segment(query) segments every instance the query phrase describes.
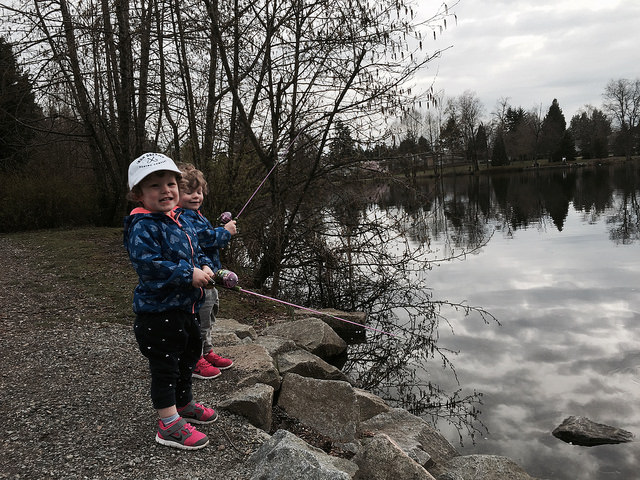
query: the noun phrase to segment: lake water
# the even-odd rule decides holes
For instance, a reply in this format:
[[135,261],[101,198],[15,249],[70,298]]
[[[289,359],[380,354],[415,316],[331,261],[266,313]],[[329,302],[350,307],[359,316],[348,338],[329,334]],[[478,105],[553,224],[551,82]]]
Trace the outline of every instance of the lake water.
[[[462,454],[482,453],[509,456],[534,477],[565,480],[640,479],[640,442],[590,447],[570,445],[552,436],[551,431],[570,415],[583,416],[597,422],[622,428],[640,438],[640,239],[638,162],[616,166],[563,169],[517,173],[496,177],[444,179],[430,207],[432,216],[442,218],[430,236],[431,248],[442,256],[456,248],[469,248],[481,238],[489,239],[480,249],[461,260],[443,263],[427,273],[435,298],[464,301],[490,311],[501,322],[486,324],[479,318],[454,311],[444,312],[452,328],[440,328],[438,345],[459,352],[451,357],[462,390],[483,392],[480,419],[488,430],[472,442],[467,438],[461,447],[456,429],[442,421],[437,426]],[[430,380],[452,389],[458,388],[446,371],[435,366],[429,369]]]

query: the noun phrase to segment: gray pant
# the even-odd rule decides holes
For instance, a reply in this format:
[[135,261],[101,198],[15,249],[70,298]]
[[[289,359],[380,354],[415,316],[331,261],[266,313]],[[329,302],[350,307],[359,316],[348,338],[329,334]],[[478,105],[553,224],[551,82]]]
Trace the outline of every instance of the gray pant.
[[213,348],[211,336],[211,331],[219,309],[219,299],[218,292],[215,288],[205,289],[205,299],[199,311],[200,327],[202,342],[202,353],[205,354],[209,353]]

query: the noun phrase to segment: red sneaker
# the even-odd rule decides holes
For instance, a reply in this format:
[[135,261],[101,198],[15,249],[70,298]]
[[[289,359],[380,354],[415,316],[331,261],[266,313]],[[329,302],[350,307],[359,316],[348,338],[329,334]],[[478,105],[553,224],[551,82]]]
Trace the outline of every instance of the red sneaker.
[[194,424],[207,424],[215,422],[217,420],[218,416],[214,409],[206,407],[198,403],[192,401],[183,407],[177,409],[178,413],[187,421]]
[[193,372],[192,377],[200,379],[212,379],[217,377],[221,375],[220,370],[212,365],[202,357],[200,357]]
[[179,418],[165,427],[161,420],[158,421],[157,433],[155,439],[158,443],[175,448],[190,450],[194,450],[203,448],[208,445],[209,441],[208,437],[204,434],[198,431],[191,425],[181,418]]
[[224,370],[229,368],[233,365],[233,361],[229,359],[220,356],[213,353],[213,351],[211,351],[202,357],[206,360],[206,361],[214,367],[220,370]]

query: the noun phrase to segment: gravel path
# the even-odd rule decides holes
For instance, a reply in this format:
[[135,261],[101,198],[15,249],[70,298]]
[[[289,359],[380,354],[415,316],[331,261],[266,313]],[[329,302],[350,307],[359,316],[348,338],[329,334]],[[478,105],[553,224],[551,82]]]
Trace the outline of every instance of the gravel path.
[[[39,274],[37,265],[30,265],[28,251],[5,236],[0,236],[0,336],[2,340],[0,386],[0,420],[3,434],[0,443],[0,479],[208,479],[243,480],[251,477],[244,467],[249,456],[258,448],[264,436],[240,417],[221,411],[218,423],[198,427],[210,437],[210,445],[203,450],[186,452],[158,445],[154,440],[156,419],[148,393],[148,366],[138,350],[131,327],[93,322],[91,312],[95,307],[90,299],[80,298],[54,274]],[[214,381],[194,383],[195,399],[214,407],[217,399]]]

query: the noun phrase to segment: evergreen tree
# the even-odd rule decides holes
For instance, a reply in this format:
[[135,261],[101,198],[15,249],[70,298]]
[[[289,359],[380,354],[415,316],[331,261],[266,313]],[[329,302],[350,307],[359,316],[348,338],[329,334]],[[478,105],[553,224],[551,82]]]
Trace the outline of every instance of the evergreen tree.
[[505,127],[507,132],[516,132],[525,119],[525,110],[521,107],[515,108],[509,107],[507,110],[505,120]]
[[585,159],[598,158],[602,158],[608,156],[608,138],[611,133],[611,122],[601,110],[588,106],[585,110],[573,116],[571,120],[569,129],[579,148],[581,156]]
[[462,132],[454,116],[450,116],[440,133],[440,140],[443,147],[450,154],[461,154],[463,149]]
[[424,136],[420,136],[418,139],[418,151],[421,153],[429,153],[433,151],[429,142]]
[[566,127],[566,121],[563,113],[559,106],[557,99],[554,99],[550,107],[548,112],[543,121],[542,128],[542,136],[541,141],[543,154],[546,154],[550,162],[559,162],[563,157],[563,140]]
[[573,136],[569,130],[565,130],[562,139],[560,149],[560,154],[561,158],[570,161],[575,160],[576,154],[575,145],[575,141]]
[[526,112],[522,107],[514,108],[509,107],[506,112],[504,122],[505,128],[504,137],[505,147],[509,158],[513,160],[526,160],[535,158],[536,142],[536,138],[534,124],[534,118],[531,114]]
[[508,165],[509,161],[506,150],[504,138],[503,134],[501,130],[499,130],[496,137],[494,144],[492,159],[492,165],[497,166]]
[[483,160],[488,164],[488,142],[485,125],[481,123],[478,128],[475,140],[476,150],[478,156],[478,160]]
[[339,165],[353,162],[356,152],[356,148],[355,141],[352,136],[350,127],[340,120],[336,120],[334,130],[335,130],[335,134],[330,144],[329,155],[330,160],[333,165]]
[[4,38],[0,36],[0,169],[5,169],[17,162],[24,162],[26,158],[26,149],[35,134],[34,126],[42,117],[40,107],[36,104],[32,86],[27,75],[22,73],[19,67],[11,45]]

